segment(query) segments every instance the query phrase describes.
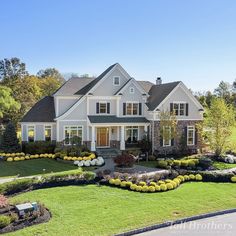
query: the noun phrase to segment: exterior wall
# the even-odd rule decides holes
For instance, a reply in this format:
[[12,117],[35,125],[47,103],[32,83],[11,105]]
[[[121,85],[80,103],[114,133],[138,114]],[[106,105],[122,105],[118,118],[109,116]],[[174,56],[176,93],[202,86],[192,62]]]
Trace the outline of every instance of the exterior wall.
[[[125,77],[121,72],[119,69],[115,69],[95,90],[93,93],[93,95],[98,96],[111,96],[115,94],[130,78]],[[120,85],[118,86],[113,85],[113,77],[115,76],[119,76],[120,78]]]
[[28,141],[28,139],[27,135],[28,130],[27,126],[31,126],[31,125],[35,127],[35,141],[44,141],[44,126],[47,125],[51,125],[52,127],[52,140],[56,140],[56,123],[41,123],[37,122],[39,123],[26,123],[22,124],[22,141]]
[[165,102],[162,106],[161,104],[160,110],[170,110],[170,103],[177,102],[187,102],[189,105],[189,112],[188,110],[189,115],[187,116],[178,116],[177,119],[195,120],[199,120],[202,119],[202,116],[200,112],[199,113],[199,109],[197,106],[192,100],[186,93],[182,87],[180,86]]
[[69,109],[72,105],[76,103],[77,100],[78,102],[78,98],[68,98],[67,98],[58,97],[54,99],[57,99],[57,105],[58,107],[57,116],[60,116],[61,115]]
[[[160,122],[158,121],[154,121],[154,129],[152,124],[151,128],[150,126],[151,132],[154,131],[153,140],[153,150],[158,152],[160,154],[174,154],[181,150],[181,138],[183,137],[185,138],[185,142],[187,142],[186,130],[187,126],[195,126],[196,130],[196,125],[202,121],[192,120],[188,120],[184,121],[178,121],[177,128],[177,137],[175,137],[173,146],[165,147],[161,146],[160,135]],[[188,152],[196,153],[198,149],[199,149],[201,145],[200,140],[197,136],[197,131],[195,130],[195,145],[190,146],[186,146],[186,150],[190,151]]]

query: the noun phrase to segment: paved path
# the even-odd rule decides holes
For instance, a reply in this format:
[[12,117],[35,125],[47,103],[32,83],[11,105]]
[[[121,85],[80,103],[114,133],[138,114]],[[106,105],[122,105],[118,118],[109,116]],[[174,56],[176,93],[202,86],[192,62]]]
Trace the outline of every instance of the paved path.
[[137,234],[137,236],[157,236],[155,235],[162,236],[235,236],[236,234],[236,213],[230,213],[232,214],[227,214],[219,216],[204,219],[193,221],[187,223],[179,224],[164,228],[147,232],[141,234]]

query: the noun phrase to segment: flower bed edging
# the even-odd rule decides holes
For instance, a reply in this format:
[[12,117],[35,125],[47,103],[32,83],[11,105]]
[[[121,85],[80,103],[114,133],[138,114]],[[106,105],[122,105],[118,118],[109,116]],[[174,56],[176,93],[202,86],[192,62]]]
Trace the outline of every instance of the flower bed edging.
[[232,208],[234,209],[231,209],[209,213],[193,216],[180,219],[172,221],[168,221],[166,222],[145,227],[136,229],[129,231],[113,235],[116,236],[129,236],[146,232],[163,228],[169,227],[169,226],[183,223],[196,220],[208,218],[212,217],[227,214],[234,213],[236,212],[236,208]]

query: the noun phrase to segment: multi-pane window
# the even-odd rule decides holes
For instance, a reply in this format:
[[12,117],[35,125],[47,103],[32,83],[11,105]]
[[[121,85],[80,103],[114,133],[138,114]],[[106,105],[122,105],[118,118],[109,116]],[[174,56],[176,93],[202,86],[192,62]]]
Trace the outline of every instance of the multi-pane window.
[[130,87],[129,92],[131,93],[129,94],[134,94],[134,87]]
[[98,104],[97,102],[96,109],[96,113],[99,114],[110,114],[110,103],[104,102],[99,102]]
[[120,77],[117,76],[113,78],[113,84],[119,86],[120,84]]
[[173,103],[173,110],[176,116],[184,116],[186,113],[186,103]]
[[195,141],[195,127],[193,126],[188,126],[187,129],[187,145],[189,146],[194,145]]
[[126,103],[126,114],[129,115],[138,115],[139,103]]
[[28,139],[28,142],[34,142],[35,140],[35,127],[33,126],[28,126],[28,132],[27,130],[28,134],[27,132]]
[[78,137],[82,139],[82,127],[80,126],[65,126],[64,130],[65,144],[71,144],[71,139],[74,137]]
[[50,126],[45,126],[44,131],[45,142],[46,141],[51,141],[52,139],[52,126],[48,125]]
[[129,143],[137,143],[138,141],[138,126],[127,126],[126,129],[126,142]]
[[163,129],[163,146],[171,146],[171,127],[169,126],[164,126]]

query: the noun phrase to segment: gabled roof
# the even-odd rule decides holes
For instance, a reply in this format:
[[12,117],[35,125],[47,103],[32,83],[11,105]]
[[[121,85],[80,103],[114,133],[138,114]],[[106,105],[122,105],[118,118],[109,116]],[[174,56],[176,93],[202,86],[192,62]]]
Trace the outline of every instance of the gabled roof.
[[75,77],[71,78],[62,85],[53,95],[68,96],[72,96],[79,90],[77,89],[81,89],[93,81],[96,78],[88,77]]
[[113,95],[118,95],[121,91],[132,79],[131,77],[118,91]]
[[149,93],[149,92],[151,88],[154,84],[152,82],[148,81],[137,81],[137,83],[147,92],[145,93]]
[[93,116],[88,116],[89,119],[91,123],[149,123],[149,121],[144,117],[118,117],[114,115],[106,115],[102,116],[100,115],[97,115]]
[[56,122],[54,121],[55,115],[54,100],[52,96],[46,96],[35,104],[25,115],[22,119],[21,122]]
[[158,105],[168,96],[175,87],[181,83],[180,81],[176,81],[178,82],[174,82],[157,85],[153,85],[150,90],[149,93],[150,96],[149,97],[146,104],[151,111],[155,110]]
[[84,95],[88,93],[90,89],[92,89],[105,75],[115,67],[118,63],[116,63],[114,64],[109,67],[101,74],[95,79],[85,86],[73,94],[78,95]]

